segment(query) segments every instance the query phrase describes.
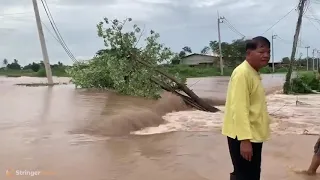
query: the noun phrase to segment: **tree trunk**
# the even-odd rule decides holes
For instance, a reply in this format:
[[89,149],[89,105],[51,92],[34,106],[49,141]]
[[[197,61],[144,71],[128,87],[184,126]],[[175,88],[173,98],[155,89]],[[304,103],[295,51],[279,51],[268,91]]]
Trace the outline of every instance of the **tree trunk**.
[[202,107],[207,111],[211,112],[215,112],[220,111],[220,110],[209,104],[199,97],[191,90],[185,85],[181,83],[174,77],[158,69],[147,63],[136,58],[134,58],[136,61],[152,69],[156,72],[162,75],[171,80],[177,84],[179,89],[186,93],[193,101]]
[[284,84],[283,89],[284,94],[289,94],[291,91],[291,77],[293,69],[293,65],[295,58],[296,51],[299,35],[301,27],[303,12],[305,4],[307,0],[300,0],[299,5],[299,15],[298,20],[296,26],[296,31],[294,37],[293,45],[292,50],[290,62],[287,74],[286,75],[286,80]]

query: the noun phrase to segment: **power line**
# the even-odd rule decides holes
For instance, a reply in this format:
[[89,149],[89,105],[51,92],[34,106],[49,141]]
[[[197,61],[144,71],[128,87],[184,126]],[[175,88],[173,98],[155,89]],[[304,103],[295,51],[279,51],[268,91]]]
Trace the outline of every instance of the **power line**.
[[[46,29],[53,38],[61,45],[62,45],[61,42],[50,29],[42,20],[41,23]],[[65,48],[64,49],[65,51]]]
[[293,8],[281,18],[275,23],[270,27],[263,33],[262,34],[262,35],[269,31],[271,29],[275,26],[282,20],[289,15],[292,11],[296,9],[296,6],[293,7],[295,8]]
[[317,29],[320,33],[320,29],[308,18],[305,18]]
[[41,1],[46,13],[52,27],[61,45],[66,52],[69,57],[74,61],[78,61],[76,59],[67,46],[62,37],[55,23],[49,8],[47,3],[46,0],[41,0]]
[[51,31],[47,25],[42,21],[41,22],[42,24],[47,30],[56,41],[60,44],[62,44],[60,42],[57,38]]
[[309,12],[310,12],[312,17],[318,21],[315,21],[319,24],[320,24],[320,20],[316,17],[314,12],[312,8],[310,6]]
[[243,37],[245,37],[245,35],[244,35],[237,30],[228,20],[224,17],[223,21],[224,19],[225,21],[231,30],[237,34]]
[[41,0],[43,6],[47,16],[53,29],[55,34],[56,34],[57,38],[57,39],[70,58],[71,59],[75,62],[77,62],[77,60],[76,59],[67,46],[60,33],[56,25],[52,16],[49,8],[47,4],[46,0]]
[[[282,38],[280,38],[282,37],[277,34],[277,39],[281,41],[283,43],[292,45],[294,43],[292,42],[291,42]],[[304,46],[297,46],[300,48],[304,48]],[[301,41],[300,39],[300,43],[303,44]]]
[[314,20],[320,22],[320,19],[319,19],[312,17],[306,16],[303,18]]

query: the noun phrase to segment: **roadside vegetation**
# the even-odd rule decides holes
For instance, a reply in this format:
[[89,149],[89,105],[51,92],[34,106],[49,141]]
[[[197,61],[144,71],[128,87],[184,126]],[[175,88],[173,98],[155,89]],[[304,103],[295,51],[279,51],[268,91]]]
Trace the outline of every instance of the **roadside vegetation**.
[[[0,68],[0,76],[15,77],[27,76],[34,77],[46,77],[46,74],[43,62],[41,61],[38,63],[34,62],[29,64],[25,66],[20,65],[18,60],[14,59],[11,63],[6,59],[4,59],[3,62],[3,67]],[[51,65],[52,72],[53,76],[57,76],[60,77],[69,75],[66,72],[67,66],[60,62],[56,64]]]
[[305,72],[299,72],[297,73],[297,77],[293,78],[291,82],[292,83],[291,87],[293,88],[289,91],[290,93],[291,94],[305,94],[316,93],[320,93],[320,77],[318,72],[307,72],[303,71]]

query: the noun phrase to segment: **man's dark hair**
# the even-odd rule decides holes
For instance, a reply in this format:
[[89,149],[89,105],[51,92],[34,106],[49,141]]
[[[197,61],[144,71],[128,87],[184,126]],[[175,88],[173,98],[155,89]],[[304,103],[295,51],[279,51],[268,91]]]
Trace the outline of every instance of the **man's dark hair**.
[[258,37],[254,37],[253,39],[247,41],[246,44],[246,51],[249,50],[254,50],[260,47],[266,47],[270,48],[270,41],[266,38],[262,36],[256,36]]

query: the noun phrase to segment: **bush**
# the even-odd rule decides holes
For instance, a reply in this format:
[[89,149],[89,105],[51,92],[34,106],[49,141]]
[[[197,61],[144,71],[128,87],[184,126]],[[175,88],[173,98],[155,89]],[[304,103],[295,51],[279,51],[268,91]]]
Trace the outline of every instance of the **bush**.
[[74,64],[71,68],[67,70],[68,76],[69,74],[72,78],[72,82],[77,86],[75,87],[86,88],[102,88],[113,89],[114,87],[114,83],[110,75],[110,71],[107,66],[103,65],[104,63],[104,59],[102,58],[95,58],[91,60],[90,60],[88,64],[87,63],[79,62]]
[[264,74],[268,74],[272,73],[272,68],[268,67],[262,67],[264,68],[260,69],[260,73]]
[[[271,74],[273,71],[272,67],[266,66],[268,67],[265,67],[260,70],[260,73],[265,74]],[[275,69],[275,73],[283,73],[287,72],[288,69],[284,67],[278,67],[276,68]]]
[[36,76],[39,77],[46,77],[46,73],[45,68],[41,67],[38,71],[37,73],[36,71]]
[[[54,76],[61,77],[65,77],[69,75],[67,74],[65,69],[64,68],[60,68],[56,67],[57,68],[51,68],[52,74]],[[42,67],[38,70],[38,72],[34,73],[35,75],[33,76],[40,77],[46,77],[46,71],[44,67]]]
[[313,91],[320,91],[320,82],[318,74],[314,72],[304,72],[298,74],[297,77],[292,79],[292,93],[300,93],[304,94],[309,93],[313,93]]
[[280,67],[280,68],[274,70],[279,73],[284,73],[288,72],[288,68],[284,67]]

